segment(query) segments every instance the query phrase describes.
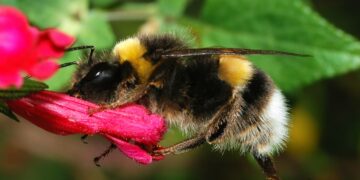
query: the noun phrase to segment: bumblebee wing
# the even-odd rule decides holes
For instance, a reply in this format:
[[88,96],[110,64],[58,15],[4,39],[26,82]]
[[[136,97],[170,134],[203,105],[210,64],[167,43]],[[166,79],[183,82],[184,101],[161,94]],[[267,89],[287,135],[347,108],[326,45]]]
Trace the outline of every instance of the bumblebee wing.
[[197,49],[179,49],[166,51],[161,54],[162,57],[182,57],[201,56],[222,55],[283,55],[294,56],[309,57],[309,55],[281,51],[271,50],[259,50],[255,49],[235,48],[199,48]]

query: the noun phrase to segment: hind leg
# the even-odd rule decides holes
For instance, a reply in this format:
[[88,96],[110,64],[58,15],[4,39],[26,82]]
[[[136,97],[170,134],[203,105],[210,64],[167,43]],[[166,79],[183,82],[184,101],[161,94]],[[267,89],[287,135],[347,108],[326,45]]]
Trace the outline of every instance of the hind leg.
[[270,156],[259,156],[255,154],[253,154],[253,156],[263,171],[265,175],[267,180],[280,180],[280,179],[277,174],[274,164]]
[[205,136],[203,135],[199,135],[192,138],[186,140],[174,145],[164,148],[162,148],[154,150],[153,154],[156,155],[164,155],[175,154],[179,154],[187,152],[198,147],[206,142]]

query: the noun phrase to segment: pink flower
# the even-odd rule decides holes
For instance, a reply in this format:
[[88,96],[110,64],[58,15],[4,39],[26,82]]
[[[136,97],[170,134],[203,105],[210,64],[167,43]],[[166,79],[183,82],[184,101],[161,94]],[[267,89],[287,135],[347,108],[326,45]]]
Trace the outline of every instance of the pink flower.
[[163,157],[153,157],[151,154],[152,149],[156,148],[158,143],[161,139],[166,130],[165,122],[160,116],[150,113],[142,106],[134,104],[129,104],[113,110],[107,110],[90,115],[88,113],[89,108],[95,108],[99,106],[64,94],[47,91],[42,91],[17,100],[13,100],[6,102],[11,110],[34,124],[50,132],[61,135],[78,134],[99,134],[104,136],[116,145],[127,156],[142,164],[148,164],[155,160],[161,159]]
[[74,38],[67,35],[55,29],[47,29],[43,31],[39,31],[37,28],[30,26],[25,16],[15,8],[7,6],[0,6],[0,84],[0,88],[6,88],[12,85],[19,87],[21,86],[23,81],[22,77],[22,73],[25,72],[31,76],[38,79],[43,80],[50,77],[59,68],[55,60],[56,59],[62,57],[66,48],[70,46],[74,42]]

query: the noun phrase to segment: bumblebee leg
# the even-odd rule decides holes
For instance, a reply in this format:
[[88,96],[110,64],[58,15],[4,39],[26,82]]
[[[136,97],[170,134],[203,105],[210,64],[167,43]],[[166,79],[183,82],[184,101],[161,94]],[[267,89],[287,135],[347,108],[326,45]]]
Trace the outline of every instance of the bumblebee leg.
[[259,165],[263,171],[265,175],[267,180],[280,180],[280,179],[277,175],[277,173],[274,165],[270,156],[259,156],[255,154],[253,154],[253,156],[256,160]]
[[90,49],[90,51],[88,59],[89,63],[93,62],[92,61],[93,54],[95,50],[95,46],[89,45],[84,45],[86,46],[82,46],[72,47],[65,50],[68,51],[72,51],[86,49]]
[[226,126],[227,128],[228,121],[225,119],[218,119],[220,120],[216,120],[216,122],[211,124],[208,128],[208,130],[206,136],[206,141],[210,144],[216,143],[217,142],[221,140],[225,132]]
[[96,166],[100,167],[99,161],[103,158],[107,156],[110,152],[116,148],[116,145],[112,143],[111,144],[103,153],[98,156],[94,158],[94,162]]
[[104,104],[100,104],[99,107],[92,108],[88,108],[88,115],[92,116],[93,115],[96,113],[101,112],[107,109],[112,109],[110,108],[105,107],[108,105]]
[[135,102],[142,98],[147,92],[148,86],[146,85],[142,85],[126,93],[119,93],[119,97],[116,101],[109,104],[100,104],[100,107],[95,108],[91,108],[88,110],[88,114],[91,115],[95,114],[96,113],[101,112],[108,109],[113,109],[125,104],[132,102]]
[[154,151],[155,154],[167,155],[168,154],[178,154],[186,152],[199,146],[207,142],[210,144],[215,140],[218,140],[224,133],[228,123],[227,119],[228,109],[228,108],[232,108],[231,104],[230,103],[225,106],[216,114],[214,119],[212,119],[212,123],[209,125],[205,131],[205,133],[201,133],[197,136],[179,143],[172,146]]
[[228,121],[235,118],[233,116],[233,114],[234,108],[236,112],[237,110],[237,109],[233,107],[233,101],[230,101],[230,102],[221,108],[218,112],[215,117],[209,125],[208,125],[206,133],[206,140],[209,144],[213,144],[221,141],[224,136],[225,132],[229,126],[227,125],[232,122]]
[[101,107],[90,109],[89,108],[88,114],[91,115],[103,111],[107,109],[113,109],[127,103],[134,102],[138,101],[140,99],[146,94],[147,94],[150,88],[151,87],[160,88],[161,86],[161,82],[159,81],[151,81],[146,84],[144,84],[140,85],[129,91],[127,89],[125,93],[119,93],[119,96],[116,101],[109,104],[103,104],[99,106]]
[[156,155],[162,155],[175,154],[179,154],[184,153],[198,147],[206,142],[205,137],[204,135],[200,135],[198,136],[197,136],[179,143],[166,148],[158,149],[153,152]]

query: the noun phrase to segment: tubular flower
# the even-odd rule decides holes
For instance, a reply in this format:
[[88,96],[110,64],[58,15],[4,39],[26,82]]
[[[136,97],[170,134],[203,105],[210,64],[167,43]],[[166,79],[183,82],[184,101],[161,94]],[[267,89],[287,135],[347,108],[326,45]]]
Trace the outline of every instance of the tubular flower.
[[28,96],[21,99],[8,101],[7,103],[11,110],[37,126],[50,132],[61,135],[80,134],[86,134],[90,135],[99,134],[104,136],[112,142],[127,156],[142,164],[148,164],[155,160],[161,159],[163,157],[156,157],[151,155],[151,151],[156,148],[158,143],[161,139],[166,130],[166,126],[164,121],[159,115],[151,114],[143,106],[135,104],[128,104],[112,110],[107,110],[90,115],[88,113],[89,109],[97,108],[98,106],[89,102],[64,94],[47,91],[42,91]]
[[48,29],[41,31],[34,27],[30,26],[25,16],[15,8],[7,6],[0,6],[0,84],[0,88],[6,88],[13,85],[19,87],[23,84],[22,73],[24,72],[33,77],[42,80],[50,77],[59,68],[55,60],[56,59],[62,57],[66,48],[70,46],[74,42],[74,38],[67,35],[55,29]]

